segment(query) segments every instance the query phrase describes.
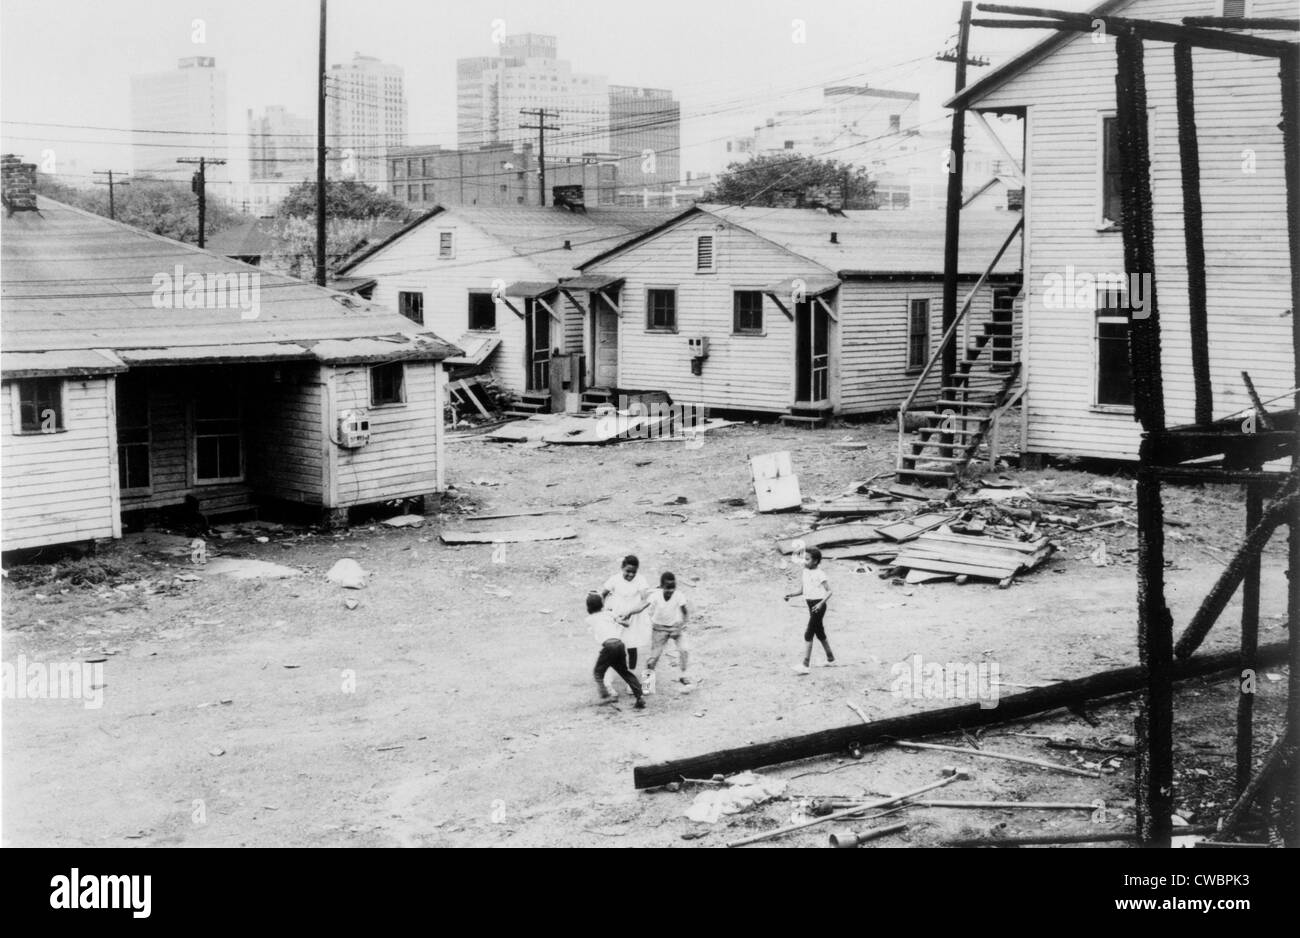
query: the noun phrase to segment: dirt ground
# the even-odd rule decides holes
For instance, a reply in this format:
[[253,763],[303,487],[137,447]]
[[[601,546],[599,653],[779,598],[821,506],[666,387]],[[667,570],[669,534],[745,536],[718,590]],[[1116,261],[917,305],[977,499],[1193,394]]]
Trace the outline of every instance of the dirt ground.
[[[788,797],[708,826],[683,817],[695,792],[634,791],[632,766],[853,723],[851,699],[872,719],[955,703],[895,696],[892,665],[918,653],[928,662],[997,662],[1002,680],[1027,684],[1072,678],[1135,663],[1135,531],[1123,524],[1073,537],[1048,564],[1001,591],[990,583],[896,586],[857,563],[826,561],[834,593],[826,626],[842,666],[796,676],[804,616],[781,596],[797,587],[797,575],[772,541],[807,529],[807,515],[754,515],[747,455],[791,449],[804,495],[830,495],[892,464],[893,427],[887,424],[808,431],[746,424],[712,433],[698,450],[668,441],[598,447],[533,447],[468,439],[446,447],[453,493],[420,528],[355,527],[342,534],[289,528],[210,542],[213,555],[273,561],[302,571],[289,579],[232,579],[158,550],[168,539],[134,536],[100,554],[126,571],[102,584],[80,585],[11,568],[4,584],[3,661],[53,662],[105,658],[102,708],[74,700],[6,699],[3,710],[3,841],[5,845],[715,846],[790,821],[801,797],[901,792],[932,782],[946,763],[971,765],[978,777],[943,790],[950,798],[1104,802],[1113,809],[1099,825],[1084,811],[910,809],[908,831],[879,845],[925,845],[1007,824],[1007,833],[1117,828],[1132,824],[1132,759],[1101,780],[950,754],[870,748],[861,760],[830,757],[761,771],[788,780]],[[660,665],[660,689],[646,710],[598,705],[590,674],[596,646],[583,627],[584,600],[630,551],[650,578],[671,569],[698,611],[690,627],[702,682],[683,693],[671,653]],[[1177,707],[1178,810],[1192,824],[1217,819],[1231,790],[1234,684],[1190,682],[1181,686]],[[1169,597],[1180,629],[1239,538],[1244,521],[1240,489],[1206,487],[1172,492]],[[1068,713],[988,730],[981,739],[988,747],[1074,765],[1070,755],[1013,732],[1089,736],[1132,732],[1133,702],[1096,708],[1097,728]],[[504,511],[591,502],[571,514],[481,523],[492,530],[574,525],[577,539],[530,544],[445,547],[436,536],[467,511]],[[1271,544],[1264,565],[1261,643],[1285,637],[1284,555],[1281,541]],[[1276,730],[1287,684],[1281,667],[1260,685],[1260,750]],[[1061,489],[1085,489],[1100,476],[1061,467],[1003,474],[1025,485],[1049,478]],[[367,589],[352,592],[326,582],[323,574],[340,558],[354,558],[371,574]],[[1237,641],[1238,599],[1227,611],[1205,648],[1227,650]],[[773,842],[782,846],[821,846],[842,825],[823,825]],[[1097,541],[1106,541],[1111,564],[1098,568],[1088,558]],[[844,439],[876,443],[869,451],[834,447]]]

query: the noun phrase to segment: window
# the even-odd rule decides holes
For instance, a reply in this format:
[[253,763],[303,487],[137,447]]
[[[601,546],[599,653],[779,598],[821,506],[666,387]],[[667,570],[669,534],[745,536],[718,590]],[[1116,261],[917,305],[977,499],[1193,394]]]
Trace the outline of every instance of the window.
[[784,149],[790,150],[794,149],[794,140],[784,140]]
[[116,379],[116,409],[118,452],[119,486],[121,490],[148,490],[151,484],[150,467],[150,433],[147,383],[138,376],[122,375]]
[[53,433],[64,429],[62,393],[63,380],[56,378],[22,380],[17,383],[20,415],[19,427],[21,433]]
[[439,237],[438,258],[450,258],[454,257],[454,250],[453,231],[439,231]]
[[1096,404],[1100,407],[1131,407],[1133,403],[1129,341],[1130,313],[1122,292],[1117,290],[1106,290],[1098,292],[1096,314]]
[[647,289],[647,329],[651,330],[676,331],[676,291],[672,289]]
[[1102,160],[1101,227],[1118,230],[1122,221],[1122,200],[1121,177],[1117,118],[1112,116],[1102,118]]
[[434,186],[428,183],[422,184],[422,193],[423,201],[428,202],[434,201],[436,197],[434,191]]
[[907,370],[912,371],[924,369],[929,357],[930,299],[911,299],[909,306],[907,341]]
[[241,481],[243,476],[242,427],[240,404],[237,393],[228,385],[202,391],[195,399],[194,412],[194,471],[196,484]]
[[404,403],[404,365],[400,362],[375,366],[370,369],[371,387],[371,406],[377,406],[400,404]]
[[1247,14],[1247,0],[1222,0],[1221,4],[1222,10],[1221,15],[1225,18],[1245,18]]
[[697,272],[712,272],[716,270],[716,264],[713,235],[702,235],[697,237]]
[[423,294],[419,292],[398,291],[398,305],[400,314],[418,324],[424,325],[423,306]]
[[733,332],[739,334],[763,334],[763,293],[759,291],[735,291],[733,295],[733,309],[734,315]]
[[405,178],[405,162],[400,160],[392,162],[393,174],[393,178],[397,179],[401,179]]
[[889,133],[899,133],[901,129],[901,115],[893,114],[889,118]]
[[476,292],[470,292],[468,302],[468,329],[475,331],[491,331],[496,329],[496,306],[492,293]]

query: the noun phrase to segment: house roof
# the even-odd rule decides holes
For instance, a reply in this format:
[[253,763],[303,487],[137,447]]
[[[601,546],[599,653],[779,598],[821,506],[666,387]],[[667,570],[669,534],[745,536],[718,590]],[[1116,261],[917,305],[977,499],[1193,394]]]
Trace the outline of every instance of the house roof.
[[[631,239],[589,261],[587,266],[616,254],[698,214],[705,213],[769,241],[826,269],[830,273],[843,276],[900,275],[942,275],[944,269],[945,213],[939,210],[851,211],[834,215],[822,210],[706,205],[691,208],[667,223]],[[982,274],[1017,222],[1020,215],[980,213],[963,219],[958,272],[975,275]],[[1018,252],[1006,251],[994,273],[1013,273],[1019,269]],[[830,242],[834,232],[837,243]]]
[[459,206],[450,208],[437,207],[383,241],[372,246],[340,267],[338,274],[346,274],[364,260],[421,225],[444,213],[448,213],[476,227],[517,255],[528,259],[557,281],[577,276],[579,265],[629,238],[676,216],[675,212],[589,206],[585,212],[572,212],[558,207],[516,206],[492,207]]
[[[205,239],[207,250],[231,257],[244,257],[263,256],[273,253],[282,246],[276,235],[279,219],[262,217],[248,219],[214,233]],[[371,233],[338,254],[344,256],[361,251],[389,237],[404,227],[406,223],[392,219],[380,218],[375,221]]]
[[[950,108],[971,108],[984,96],[1036,63],[1080,34],[1072,30],[1048,30],[1049,34],[987,73],[945,102],[944,106]],[[1090,15],[1104,15],[1111,14],[1130,4],[1134,0],[1104,0],[1085,11]]]
[[[251,361],[290,358],[326,361],[369,360],[382,351],[389,359],[418,358],[437,361],[460,351],[434,334],[385,308],[112,221],[41,197],[38,212],[20,213],[3,220],[0,265],[4,311],[0,324],[6,377],[11,363],[25,368],[40,360],[34,353],[117,352],[128,363]],[[208,303],[206,292],[191,290],[192,308],[185,308],[185,286],[194,287],[198,276],[206,289],[228,275],[245,275],[230,304]],[[67,366],[60,355],[49,360],[56,367]],[[103,372],[119,370],[106,360]]]

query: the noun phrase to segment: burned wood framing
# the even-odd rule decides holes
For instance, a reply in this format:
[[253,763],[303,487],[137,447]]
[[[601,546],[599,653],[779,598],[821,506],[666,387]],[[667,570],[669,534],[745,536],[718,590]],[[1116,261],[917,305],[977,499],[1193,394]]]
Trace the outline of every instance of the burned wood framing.
[[[1066,707],[1142,690],[1146,674],[1140,665],[1084,677],[1000,698],[996,707],[984,707],[976,703],[933,710],[842,727],[678,760],[634,767],[634,786],[639,789],[657,787],[685,778],[709,778],[718,773],[727,774],[847,751],[852,744],[862,746],[1008,722]],[[1188,661],[1170,663],[1170,679],[1201,677],[1226,672],[1236,675],[1241,662],[1238,651],[1199,656]],[[1286,661],[1287,647],[1283,641],[1258,649],[1257,660],[1261,667]]]

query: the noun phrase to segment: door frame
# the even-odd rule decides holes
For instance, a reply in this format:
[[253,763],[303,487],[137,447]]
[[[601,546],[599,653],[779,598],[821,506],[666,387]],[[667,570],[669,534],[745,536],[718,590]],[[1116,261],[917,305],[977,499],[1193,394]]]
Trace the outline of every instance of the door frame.
[[[836,394],[836,345],[839,337],[835,319],[822,305],[824,298],[810,297],[793,305],[794,320],[793,381],[793,405],[798,406],[816,406],[823,405],[834,409]],[[825,324],[825,353],[821,356],[816,355],[814,348],[818,316]],[[825,361],[819,366],[825,381],[824,396],[814,398],[811,393],[815,388],[816,377],[812,372],[819,369],[814,360],[822,356]],[[804,389],[804,357],[801,352],[807,349],[808,367],[809,400],[801,396]],[[807,333],[805,338],[805,317],[800,310],[806,310]]]
[[614,366],[615,370],[614,387],[617,387],[621,349],[621,329],[617,301],[612,302],[602,291],[592,290],[589,294],[587,325],[586,357],[587,361],[586,387],[598,387],[599,317],[602,307],[614,318],[615,326],[614,333],[616,337]]

